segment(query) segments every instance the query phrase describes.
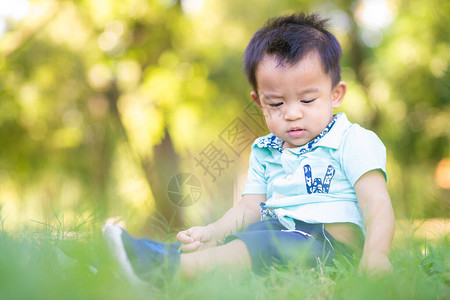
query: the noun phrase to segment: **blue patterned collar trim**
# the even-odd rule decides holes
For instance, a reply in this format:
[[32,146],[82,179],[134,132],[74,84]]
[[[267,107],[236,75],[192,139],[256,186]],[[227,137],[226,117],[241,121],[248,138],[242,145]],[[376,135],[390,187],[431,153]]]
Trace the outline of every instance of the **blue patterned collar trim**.
[[[339,113],[334,116],[332,120],[329,124],[315,139],[311,141],[307,144],[301,147],[294,149],[299,149],[294,152],[300,155],[310,152],[313,148],[331,129],[336,122],[338,118],[343,114]],[[272,134],[267,135],[267,136],[260,138],[256,145],[260,148],[271,148],[277,150],[281,153],[284,151],[283,144],[284,141],[277,137]]]
[[261,148],[270,148],[278,150],[280,152],[284,151],[283,150],[282,146],[284,141],[272,134],[270,134],[266,136],[259,139],[258,143],[257,141],[257,146]]

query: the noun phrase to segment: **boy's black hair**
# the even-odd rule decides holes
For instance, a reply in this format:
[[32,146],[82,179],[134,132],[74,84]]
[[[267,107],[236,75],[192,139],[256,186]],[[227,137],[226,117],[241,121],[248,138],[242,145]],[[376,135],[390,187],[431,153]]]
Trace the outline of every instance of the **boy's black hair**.
[[340,75],[341,71],[339,61],[341,57],[341,47],[335,36],[325,29],[327,26],[327,20],[321,18],[316,14],[297,13],[291,15],[278,17],[270,19],[263,27],[256,32],[250,41],[244,53],[244,66],[247,79],[256,93],[257,87],[256,74],[257,68],[265,55],[273,55],[278,58],[280,65],[285,63],[293,65],[300,61],[306,55],[312,52],[316,52],[320,55],[322,66],[326,74],[330,74],[332,81],[332,88],[342,79]]

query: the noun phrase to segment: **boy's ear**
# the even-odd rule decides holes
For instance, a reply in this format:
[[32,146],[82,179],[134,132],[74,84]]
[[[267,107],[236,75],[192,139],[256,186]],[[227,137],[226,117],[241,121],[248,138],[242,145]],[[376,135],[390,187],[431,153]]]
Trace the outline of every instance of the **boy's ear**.
[[262,109],[262,107],[261,102],[257,93],[258,92],[252,91],[250,95],[251,95],[252,100]]
[[333,89],[332,92],[332,96],[333,108],[339,108],[343,100],[347,90],[347,85],[344,81],[340,81]]

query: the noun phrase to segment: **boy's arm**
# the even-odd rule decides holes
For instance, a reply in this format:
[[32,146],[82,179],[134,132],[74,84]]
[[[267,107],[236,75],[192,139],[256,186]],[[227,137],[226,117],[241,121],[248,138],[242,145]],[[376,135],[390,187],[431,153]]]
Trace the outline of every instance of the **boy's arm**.
[[392,266],[388,258],[394,233],[395,225],[394,215],[390,198],[386,186],[385,178],[381,172],[374,170],[363,175],[355,184],[355,190],[357,195],[358,203],[364,218],[366,233],[366,238],[359,268],[360,272],[366,272],[370,274],[383,273],[392,271]]
[[241,200],[238,204],[227,211],[222,218],[217,221],[207,226],[212,229],[214,233],[214,237],[218,240],[222,239],[227,235],[240,231],[244,229],[250,224],[254,223],[260,220],[260,203],[266,201],[266,195],[251,194],[249,195],[244,195]]
[[182,248],[181,249],[185,252],[190,252],[198,250],[206,246],[215,246],[218,240],[222,239],[227,235],[234,233],[247,227],[249,224],[254,223],[260,220],[260,203],[266,201],[266,195],[250,194],[252,195],[244,195],[239,203],[235,206],[231,208],[217,221],[206,226],[198,226],[190,228],[187,230],[179,232],[176,238],[183,243]]

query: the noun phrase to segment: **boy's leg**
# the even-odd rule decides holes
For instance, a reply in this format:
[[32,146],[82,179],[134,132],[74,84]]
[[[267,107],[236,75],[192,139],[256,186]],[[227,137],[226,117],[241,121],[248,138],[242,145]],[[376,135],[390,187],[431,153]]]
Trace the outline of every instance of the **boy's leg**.
[[276,219],[265,220],[248,226],[245,231],[233,234],[226,237],[224,243],[230,243],[237,239],[241,241],[246,245],[246,249],[251,259],[251,268],[257,274],[264,274],[272,265],[286,266],[289,264],[305,267],[316,267],[319,257],[321,262],[330,263],[334,257],[334,250],[329,240],[325,235],[323,224],[308,224],[300,222],[296,226],[296,230],[288,230]]
[[[192,277],[203,271],[210,271],[216,268],[229,267],[229,271],[248,270],[252,269],[258,274],[269,266],[295,260],[302,265],[311,266],[315,265],[318,257],[323,257],[332,260],[334,251],[328,239],[320,236],[323,232],[323,224],[307,224],[306,228],[300,227],[293,231],[279,229],[276,221],[258,223],[248,227],[246,231],[228,236],[225,240],[226,244],[221,246],[208,248],[195,252],[182,254],[178,251],[179,245],[164,244],[145,239],[134,239],[122,229],[115,226],[106,226],[103,231],[108,246],[126,275],[131,275],[132,282],[144,280],[151,281],[155,271],[164,277],[171,274],[179,269],[184,277]],[[162,266],[165,272],[157,272]]]
[[200,251],[189,253],[181,254],[180,259],[180,270],[182,275],[186,277],[194,277],[200,272],[207,271],[211,271],[217,268],[229,268],[229,271],[236,271],[251,270],[251,259],[246,245],[242,240],[236,239],[224,245],[204,249]]
[[163,276],[169,276],[179,269],[182,275],[186,277],[192,277],[203,271],[210,271],[217,267],[224,267],[229,266],[232,271],[251,269],[251,259],[245,243],[238,239],[221,246],[208,248],[196,252],[181,254],[177,250],[179,247],[178,243],[172,244],[161,243],[145,239],[133,238],[126,231],[119,227],[114,225],[106,225],[103,229],[103,234],[108,248],[118,264],[123,275],[133,284],[140,284],[154,280],[156,275]]

